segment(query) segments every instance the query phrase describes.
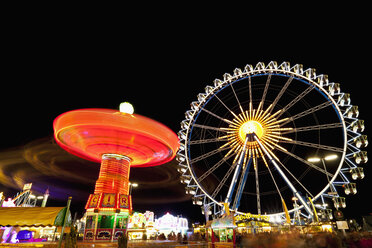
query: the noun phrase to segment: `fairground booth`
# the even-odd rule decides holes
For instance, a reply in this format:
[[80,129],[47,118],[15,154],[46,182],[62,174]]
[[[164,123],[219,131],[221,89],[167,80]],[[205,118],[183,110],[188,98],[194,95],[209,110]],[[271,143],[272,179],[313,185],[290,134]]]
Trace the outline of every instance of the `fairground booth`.
[[128,239],[131,240],[135,240],[150,239],[154,237],[155,237],[157,231],[154,227],[154,213],[150,211],[146,211],[145,213],[134,212],[129,218],[128,229]]
[[237,226],[237,233],[243,234],[246,233],[256,233],[269,232],[274,230],[275,229],[275,225],[269,223],[269,216],[263,215],[255,215],[248,213],[247,214],[235,216],[235,222]]
[[48,241],[54,241],[60,238],[60,234],[65,217],[67,218],[64,232],[68,233],[70,228],[71,220],[71,215],[69,211],[66,215],[66,207],[6,207],[0,208],[0,242],[3,243],[41,242]]
[[234,214],[230,214],[220,218],[215,219],[211,221],[208,221],[206,225],[207,233],[208,247],[218,248],[227,247],[234,247],[235,245],[236,226],[234,222]]
[[86,224],[84,234],[84,240],[105,240],[110,241],[117,240],[119,236],[125,234],[128,222],[130,212],[132,208],[131,203],[131,197],[125,194],[107,193],[90,194],[86,207]]

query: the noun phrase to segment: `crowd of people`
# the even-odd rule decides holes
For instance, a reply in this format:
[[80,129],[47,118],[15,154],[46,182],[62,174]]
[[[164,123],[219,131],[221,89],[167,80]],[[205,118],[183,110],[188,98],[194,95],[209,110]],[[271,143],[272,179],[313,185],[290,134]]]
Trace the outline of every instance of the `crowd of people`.
[[372,248],[372,233],[368,232],[354,232],[345,234],[341,233],[324,233],[302,234],[298,232],[292,232],[290,233],[269,233],[253,234],[237,235],[236,238],[237,247],[267,248],[341,248]]
[[[346,234],[339,232],[327,233],[329,232],[309,233],[305,234],[297,231],[293,231],[286,233],[269,233],[247,234],[236,234],[236,247],[265,248],[372,248],[372,232],[347,232]],[[195,233],[188,237],[179,233],[170,232],[167,236],[162,233],[152,239],[174,241],[181,244],[186,244],[191,241],[205,242],[206,246],[206,239],[205,234]]]

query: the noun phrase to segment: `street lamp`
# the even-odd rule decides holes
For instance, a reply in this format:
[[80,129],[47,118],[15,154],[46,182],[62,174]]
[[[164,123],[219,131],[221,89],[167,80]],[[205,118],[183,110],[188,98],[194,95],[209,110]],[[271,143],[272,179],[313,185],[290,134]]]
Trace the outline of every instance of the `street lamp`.
[[338,156],[336,154],[332,154],[330,155],[329,155],[323,158],[317,157],[312,157],[308,158],[308,161],[311,162],[317,162],[322,161],[324,166],[324,160],[328,161],[333,160],[335,160]]
[[133,183],[129,182],[129,195],[131,195],[132,189],[133,188],[134,188],[138,187],[138,183]]
[[[317,162],[322,161],[323,166],[327,177],[328,183],[330,186],[331,192],[327,193],[330,194],[334,195],[338,194],[334,192],[330,182],[328,173],[326,168],[325,161],[333,160],[337,158],[337,156],[336,154],[332,154],[325,157],[319,158],[321,157],[312,157],[307,160],[310,162]],[[340,207],[344,208],[346,207],[345,198],[343,197],[335,197],[337,198],[333,198],[334,204],[336,209],[340,208]],[[345,190],[345,193],[349,195],[350,191],[354,192],[354,187],[356,193],[356,188],[352,185],[347,185],[349,186],[344,186]]]
[[329,176],[326,168],[325,161],[328,161],[337,159],[338,156],[336,154],[332,154],[324,157],[311,157],[307,159],[310,162],[315,163],[321,161],[323,165],[328,182],[329,185],[331,190],[332,194],[334,194],[333,189],[330,183]]

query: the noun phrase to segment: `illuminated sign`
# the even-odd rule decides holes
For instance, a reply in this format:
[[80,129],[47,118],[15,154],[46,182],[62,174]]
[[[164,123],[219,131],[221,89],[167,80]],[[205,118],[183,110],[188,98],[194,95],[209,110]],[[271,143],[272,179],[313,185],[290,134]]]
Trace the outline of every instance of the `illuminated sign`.
[[26,183],[28,184],[24,184],[23,188],[24,192],[26,190],[31,190],[32,186],[32,183]]
[[119,208],[128,209],[129,209],[129,199],[128,195],[122,194],[120,194],[119,199]]
[[116,194],[114,193],[103,193],[103,197],[101,201],[100,207],[105,208],[114,208],[116,204]]
[[256,215],[249,213],[247,213],[243,215],[239,215],[235,216],[235,221],[242,221],[254,219],[258,220],[269,221],[269,216],[265,215]]
[[166,214],[158,219],[155,220],[155,228],[158,229],[172,229],[176,231],[178,230],[187,229],[188,227],[188,222],[186,218],[178,217],[179,216],[176,217],[168,213],[166,213]]
[[100,199],[100,194],[91,194],[90,197],[90,199],[88,203],[88,208],[96,208],[98,207],[99,197]]
[[126,209],[131,210],[132,208],[131,201],[131,197],[130,196],[125,194],[109,193],[99,193],[95,194],[90,194],[90,195],[85,208],[88,209],[94,209],[109,210],[122,209]]
[[131,215],[129,219],[128,229],[129,228],[134,228],[153,227],[154,225],[154,213],[149,211],[147,211],[144,213],[145,214],[136,212]]

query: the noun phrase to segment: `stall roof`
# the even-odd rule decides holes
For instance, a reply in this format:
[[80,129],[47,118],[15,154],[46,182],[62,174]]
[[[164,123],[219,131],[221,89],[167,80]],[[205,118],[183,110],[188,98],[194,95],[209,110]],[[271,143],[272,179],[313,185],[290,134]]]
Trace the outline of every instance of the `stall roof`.
[[[62,226],[63,224],[64,216],[66,211],[66,207],[4,207],[0,208],[0,226]],[[72,218],[69,212],[69,216],[68,220]]]
[[211,226],[213,228],[235,228],[236,226],[234,222],[234,215],[232,214],[230,215],[215,219],[212,221]]

